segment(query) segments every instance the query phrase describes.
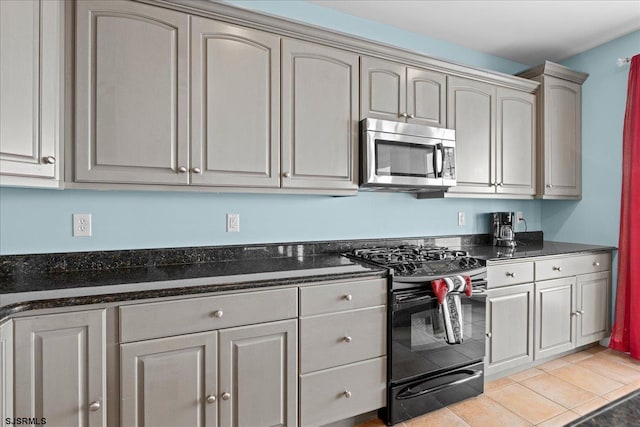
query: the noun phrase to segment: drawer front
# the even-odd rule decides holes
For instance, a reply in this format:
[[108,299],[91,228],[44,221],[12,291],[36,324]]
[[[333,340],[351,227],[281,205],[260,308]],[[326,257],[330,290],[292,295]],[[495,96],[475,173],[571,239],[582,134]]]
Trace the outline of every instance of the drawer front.
[[300,394],[301,426],[317,426],[340,420],[380,408],[385,406],[386,392],[386,356],[365,361],[300,376]]
[[306,373],[385,355],[386,349],[386,306],[379,306],[371,308],[356,310],[347,312],[303,318],[300,319],[300,349],[301,373]]
[[535,280],[537,281],[578,275],[610,270],[611,257],[610,253],[599,253],[586,255],[561,257],[538,261],[535,262]]
[[361,281],[357,281],[323,285],[305,287],[300,289],[300,315],[304,316],[329,313],[382,305],[386,305],[387,291],[387,283],[386,279],[380,278]]
[[493,288],[523,283],[533,282],[534,278],[534,264],[531,260],[530,262],[518,262],[496,265],[491,265],[487,267],[487,276],[488,288]]
[[297,288],[284,289],[178,300],[139,304],[120,307],[120,331],[121,343],[218,329],[297,317]]

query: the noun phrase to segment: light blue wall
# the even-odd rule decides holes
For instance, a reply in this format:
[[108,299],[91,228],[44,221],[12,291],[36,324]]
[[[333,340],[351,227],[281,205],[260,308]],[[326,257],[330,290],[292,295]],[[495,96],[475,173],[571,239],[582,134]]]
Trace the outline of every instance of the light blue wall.
[[[361,193],[354,197],[332,197],[318,196],[121,191],[113,192],[0,188],[0,254],[10,254],[235,244],[294,241],[459,234],[488,232],[486,212],[507,210],[524,212],[531,230],[541,230],[541,201],[460,200],[418,200],[410,194]],[[466,64],[509,73],[524,69],[523,65],[441,41],[347,15],[306,2],[287,1],[236,2],[236,4],[377,40]],[[71,238],[71,217],[72,213],[91,213],[93,217],[93,238]],[[239,213],[241,217],[240,233],[225,233],[225,213]],[[467,223],[465,227],[457,227],[457,211],[466,212]]]

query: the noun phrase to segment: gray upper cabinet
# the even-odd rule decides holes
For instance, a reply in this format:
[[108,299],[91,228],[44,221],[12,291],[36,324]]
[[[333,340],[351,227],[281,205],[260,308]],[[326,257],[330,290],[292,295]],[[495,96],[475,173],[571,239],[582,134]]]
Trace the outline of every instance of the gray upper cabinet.
[[63,104],[63,39],[64,17],[62,1],[24,0],[2,0],[0,6],[0,85],[0,184],[51,187],[58,187],[62,155],[61,146],[63,138],[62,128]]
[[548,61],[539,66],[522,72],[518,76],[532,79],[541,83],[537,93],[539,98],[538,107],[538,162],[537,196],[542,198],[561,199],[580,199],[582,182],[581,129],[582,104],[581,99],[581,87],[588,74],[571,70]]
[[535,180],[536,166],[535,148],[536,100],[535,95],[505,88],[497,87],[496,176],[497,187],[495,191],[499,194],[519,194],[529,196],[535,196]]
[[77,181],[123,183],[166,184],[187,184],[189,177],[188,141],[189,53],[189,15],[135,2],[110,0],[89,1],[78,1],[76,21],[76,123],[75,146],[75,177]]
[[297,424],[297,321],[293,319],[284,321],[249,326],[223,330],[219,332],[220,344],[219,357],[220,427],[286,426],[293,427]]
[[15,320],[14,339],[14,376],[19,379],[14,385],[14,415],[22,417],[46,418],[47,425],[62,426],[106,426],[106,410],[105,317],[104,309],[20,318]]
[[280,37],[271,34],[193,16],[191,24],[192,121],[191,182],[197,185],[256,187],[280,187]]
[[449,193],[475,193],[490,194],[494,193],[497,185],[495,177],[496,171],[495,156],[496,126],[496,87],[489,84],[468,79],[448,76],[447,99],[448,110],[447,117],[447,127],[456,130],[456,163],[457,185],[449,189]]
[[217,331],[208,332],[130,343],[121,345],[121,425],[134,427],[170,426],[186,425],[196,427],[217,427],[218,412],[217,407]]
[[448,110],[447,127],[456,129],[456,156],[457,186],[449,189],[450,194],[460,193],[470,195],[507,195],[517,197],[533,198],[535,190],[535,95],[525,92],[458,77],[448,77]]
[[437,72],[409,67],[397,63],[369,57],[361,57],[360,88],[361,118],[374,118],[444,127],[445,123],[446,99],[446,75]]
[[358,132],[358,55],[337,49],[291,39],[283,39],[282,47],[282,188],[356,190],[358,186],[357,164]]

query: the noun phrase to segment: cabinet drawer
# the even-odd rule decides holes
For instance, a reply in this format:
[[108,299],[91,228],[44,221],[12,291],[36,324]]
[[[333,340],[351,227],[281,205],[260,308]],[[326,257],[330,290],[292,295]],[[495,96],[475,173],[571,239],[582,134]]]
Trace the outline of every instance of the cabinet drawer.
[[[317,426],[340,420],[385,406],[386,392],[386,356],[374,359],[300,376],[300,400],[301,426]],[[350,393],[348,398],[346,392]]]
[[382,305],[386,305],[387,287],[387,282],[385,278],[374,279],[323,285],[305,287],[300,289],[300,315],[304,316],[336,312]]
[[125,306],[120,307],[120,331],[121,343],[218,329],[297,317],[297,288],[284,289],[178,300]]
[[309,317],[300,319],[300,373],[306,373],[357,361],[385,355],[386,347],[386,306],[375,307],[333,314]]
[[535,280],[537,281],[578,275],[592,273],[602,271],[606,271],[610,269],[610,253],[598,253],[586,255],[561,257],[557,258],[538,261],[535,262]]
[[534,263],[531,261],[527,262],[518,262],[496,265],[491,265],[487,267],[487,274],[488,288],[493,288],[515,284],[533,282],[534,278]]

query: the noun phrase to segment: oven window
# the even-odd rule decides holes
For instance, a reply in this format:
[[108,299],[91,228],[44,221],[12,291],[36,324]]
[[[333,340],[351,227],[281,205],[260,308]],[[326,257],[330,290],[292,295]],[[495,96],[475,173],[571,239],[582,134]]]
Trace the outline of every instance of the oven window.
[[411,301],[407,300],[394,304],[392,315],[391,342],[392,350],[392,380],[396,381],[403,380],[480,360],[484,357],[485,349],[485,298],[469,298],[463,295],[460,297],[462,312],[462,330],[463,340],[461,344],[448,344],[445,339],[444,324],[442,310],[435,297]]
[[375,145],[376,152],[375,156],[376,162],[376,175],[381,176],[402,176],[417,177],[436,178],[434,167],[435,146],[389,141],[378,139]]

